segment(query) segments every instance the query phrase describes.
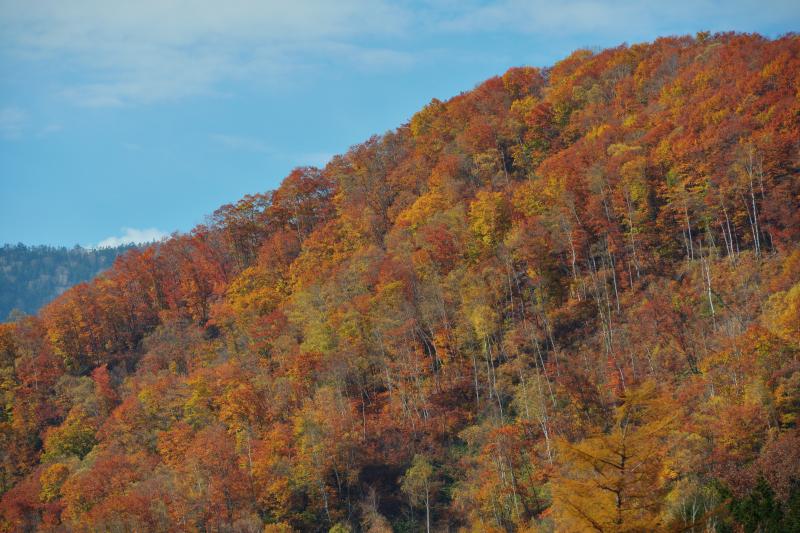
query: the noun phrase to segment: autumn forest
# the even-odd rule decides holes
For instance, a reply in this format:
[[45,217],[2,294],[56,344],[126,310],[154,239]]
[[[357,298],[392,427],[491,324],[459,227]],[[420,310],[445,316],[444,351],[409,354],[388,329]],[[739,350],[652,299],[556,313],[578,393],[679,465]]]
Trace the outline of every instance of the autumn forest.
[[398,129],[369,139],[321,168],[297,168],[275,189],[221,207],[192,231],[122,255],[98,278],[72,287],[37,313],[0,325],[0,531],[397,532],[435,531],[512,532],[800,531],[800,38],[793,33],[774,40],[752,34],[700,34],[598,51],[579,50],[549,68],[513,68],[448,101],[433,100]]

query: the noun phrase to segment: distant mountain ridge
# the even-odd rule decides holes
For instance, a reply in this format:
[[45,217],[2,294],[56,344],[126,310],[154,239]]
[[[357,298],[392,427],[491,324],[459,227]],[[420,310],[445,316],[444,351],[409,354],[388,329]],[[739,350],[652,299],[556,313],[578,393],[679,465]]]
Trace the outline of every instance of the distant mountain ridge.
[[76,284],[90,280],[100,272],[110,267],[119,255],[135,247],[131,244],[114,247],[93,249],[76,246],[72,248],[48,246],[44,245],[30,246],[20,243],[15,245],[7,244],[0,247],[0,319],[5,320],[14,309],[30,314],[36,313],[42,306]]

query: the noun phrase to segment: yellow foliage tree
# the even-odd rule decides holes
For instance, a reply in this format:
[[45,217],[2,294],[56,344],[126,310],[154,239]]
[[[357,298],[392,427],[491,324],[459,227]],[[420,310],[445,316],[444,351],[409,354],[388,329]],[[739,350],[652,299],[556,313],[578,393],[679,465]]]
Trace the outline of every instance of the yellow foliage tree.
[[560,474],[553,482],[553,505],[557,531],[646,532],[660,531],[663,527],[661,511],[670,476],[665,462],[669,444],[667,437],[675,417],[675,409],[670,402],[657,395],[655,386],[650,382],[637,389],[627,391],[621,405],[616,409],[612,428],[573,444],[562,439],[558,443]]
[[501,242],[510,226],[510,206],[502,193],[496,192],[479,191],[471,205],[469,213],[471,222],[470,226],[472,231],[479,242],[488,247],[492,247]]

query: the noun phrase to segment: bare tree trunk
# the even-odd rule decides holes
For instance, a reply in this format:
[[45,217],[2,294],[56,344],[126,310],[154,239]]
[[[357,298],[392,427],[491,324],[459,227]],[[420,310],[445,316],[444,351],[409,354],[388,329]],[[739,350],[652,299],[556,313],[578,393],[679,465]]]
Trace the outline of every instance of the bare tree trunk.
[[496,379],[496,372],[493,360],[493,356],[491,350],[491,344],[488,337],[484,337],[484,342],[486,354],[488,369],[487,367],[489,383],[499,407],[499,412],[501,423],[504,418],[504,414],[502,401],[497,390]]
[[752,212],[751,218],[750,210],[747,206],[747,201],[743,198],[751,225],[751,230],[753,234],[756,257],[760,257],[760,232],[758,220],[757,206],[756,206],[754,190],[754,175],[755,171],[754,156],[754,150],[751,144],[748,150],[748,159],[746,165],[746,170],[748,177],[749,193]]
[[480,406],[479,384],[478,380],[477,359],[475,354],[475,350],[470,350],[472,354],[473,367],[474,385],[475,389],[476,405],[476,411]]
[[704,281],[713,321],[716,330],[716,316],[712,293],[712,288],[708,258],[703,254],[702,245],[702,239],[700,243],[701,263]]
[[690,260],[694,260],[693,242],[693,238],[691,228],[688,206],[688,200],[684,198],[684,211],[687,230],[687,244],[688,242],[687,250],[688,256]]
[[575,284],[576,295],[579,301],[581,301],[581,294],[578,290],[578,286],[579,278],[577,268],[577,259],[571,228],[562,220],[562,230],[566,233],[568,241],[570,247],[571,257],[571,266],[573,277]]
[[637,254],[634,224],[632,218],[632,206],[630,198],[630,193],[626,189],[625,194],[625,198],[628,212],[629,232],[633,261],[637,276],[637,279],[640,279],[640,269]]
[[425,485],[425,494],[426,516],[426,533],[430,533],[431,529],[430,520],[430,514],[429,491],[429,487],[427,483]]

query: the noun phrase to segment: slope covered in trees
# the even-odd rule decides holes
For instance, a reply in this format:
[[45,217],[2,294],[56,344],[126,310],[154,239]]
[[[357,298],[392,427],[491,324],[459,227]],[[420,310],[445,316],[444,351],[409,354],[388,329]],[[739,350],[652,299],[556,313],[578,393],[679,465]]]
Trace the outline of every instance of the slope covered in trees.
[[12,245],[0,246],[0,320],[6,320],[13,309],[30,314],[36,313],[40,308],[70,287],[79,283],[88,281],[100,272],[110,267],[117,256],[132,248],[132,245],[98,249],[88,249],[77,246],[71,249],[63,247]]
[[793,34],[773,41],[754,35],[700,35],[594,52],[580,50],[548,69],[514,68],[447,102],[433,101],[399,129],[369,140],[320,168],[297,168],[276,189],[221,208],[192,232],[123,256],[103,276],[68,291],[36,315],[0,327],[2,524],[6,530],[203,531],[661,531],[792,531],[800,525],[800,176],[800,39]]

